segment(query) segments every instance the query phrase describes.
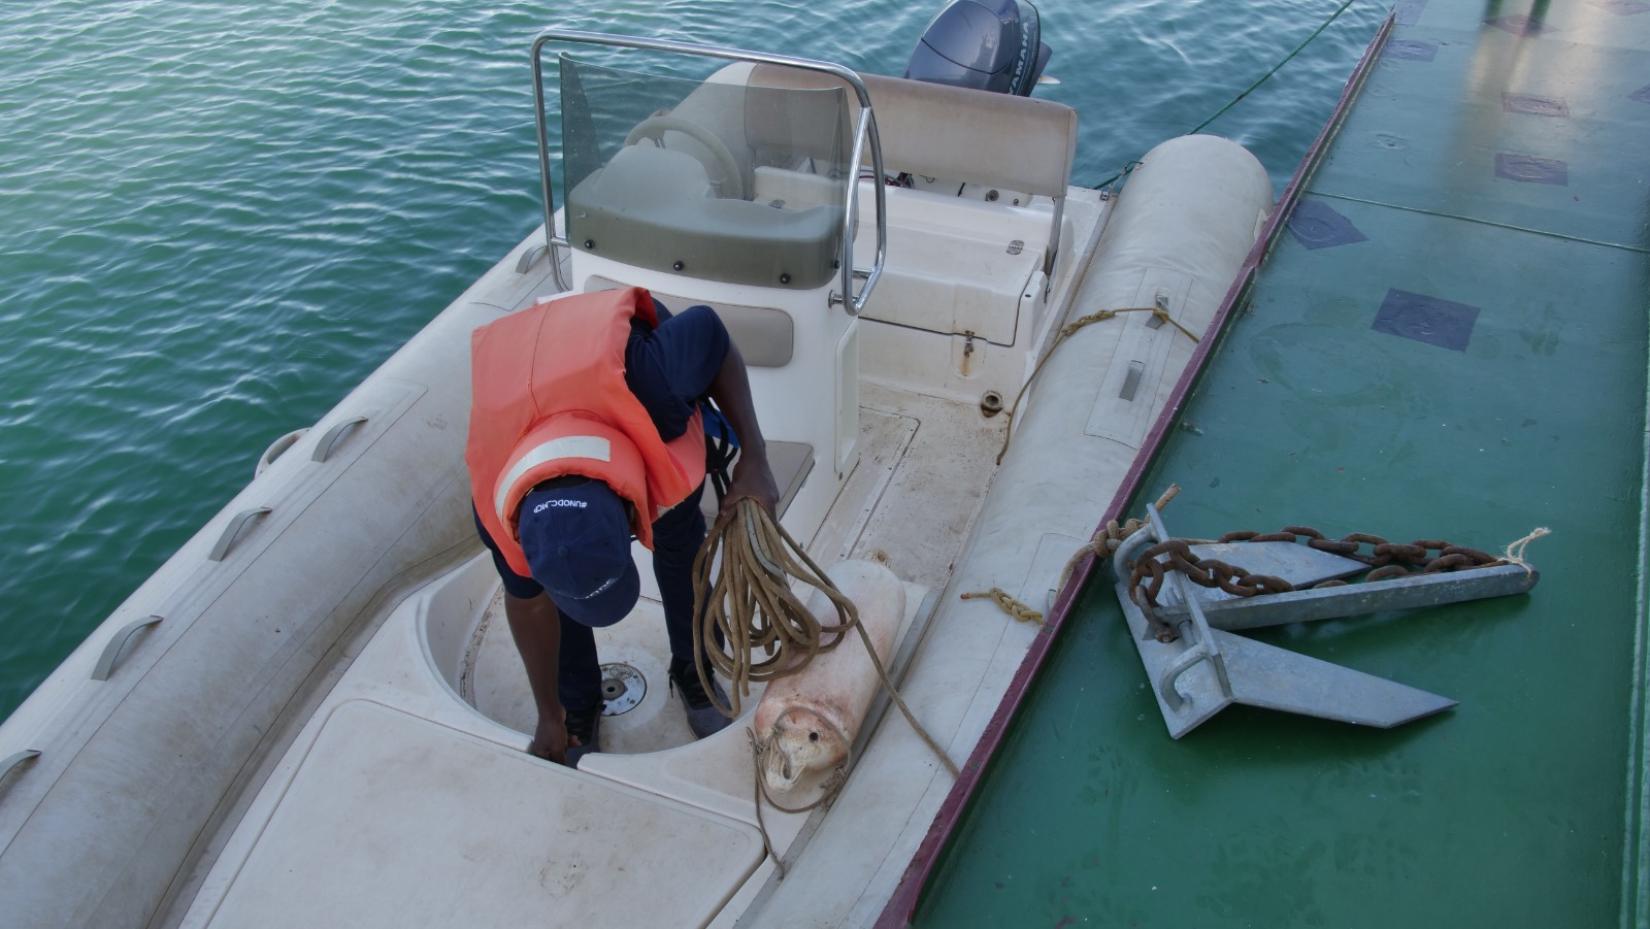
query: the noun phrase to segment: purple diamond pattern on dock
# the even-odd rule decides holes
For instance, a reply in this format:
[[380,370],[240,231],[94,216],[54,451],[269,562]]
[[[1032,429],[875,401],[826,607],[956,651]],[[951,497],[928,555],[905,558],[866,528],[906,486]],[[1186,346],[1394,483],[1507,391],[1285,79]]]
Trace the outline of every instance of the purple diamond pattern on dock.
[[1375,330],[1456,351],[1466,351],[1473,327],[1480,311],[1477,307],[1426,295],[1390,288],[1371,326]]
[[1433,61],[1438,51],[1438,44],[1418,40],[1400,39],[1393,39],[1388,42],[1382,57],[1394,59],[1422,61]]
[[1532,95],[1502,93],[1503,110],[1511,112],[1553,117],[1566,118],[1570,115],[1567,103],[1561,99]]
[[1496,154],[1495,163],[1496,176],[1519,182],[1568,186],[1567,164],[1561,160],[1543,158],[1531,155],[1501,152]]
[[1551,27],[1545,25],[1536,19],[1521,15],[1510,15],[1484,20],[1486,25],[1520,36],[1535,36],[1554,31]]
[[1287,227],[1294,239],[1307,249],[1317,249],[1350,244],[1366,241],[1367,237],[1345,216],[1320,200],[1307,198],[1300,201],[1289,218]]

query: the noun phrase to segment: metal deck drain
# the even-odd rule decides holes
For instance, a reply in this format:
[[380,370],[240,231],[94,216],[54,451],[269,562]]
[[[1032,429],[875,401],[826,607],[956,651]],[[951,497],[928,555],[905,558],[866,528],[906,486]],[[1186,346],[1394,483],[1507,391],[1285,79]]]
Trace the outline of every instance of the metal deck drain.
[[602,715],[610,717],[624,714],[638,706],[646,694],[647,686],[644,676],[633,666],[623,663],[602,664],[600,668],[602,679],[601,686],[602,698],[605,702]]

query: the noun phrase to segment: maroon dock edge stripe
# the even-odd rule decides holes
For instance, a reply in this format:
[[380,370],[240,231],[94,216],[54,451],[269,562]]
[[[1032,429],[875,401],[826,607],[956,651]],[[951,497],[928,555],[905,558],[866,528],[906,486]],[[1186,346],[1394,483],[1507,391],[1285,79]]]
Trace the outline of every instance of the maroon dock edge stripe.
[[[941,853],[977,788],[990,758],[997,750],[1096,564],[1092,557],[1081,563],[1060,593],[999,704],[876,923],[877,929],[899,929],[908,925]],[[1264,257],[1271,249],[1306,184],[1318,166],[1390,35],[1394,17],[1389,14],[1347,81],[1334,111],[1304,156],[1259,239],[1249,253],[1146,440],[1097,526],[1097,531],[1111,519],[1122,519],[1122,509],[1135,494],[1219,339],[1208,338],[1206,333],[1221,333],[1240,300],[1246,294]]]

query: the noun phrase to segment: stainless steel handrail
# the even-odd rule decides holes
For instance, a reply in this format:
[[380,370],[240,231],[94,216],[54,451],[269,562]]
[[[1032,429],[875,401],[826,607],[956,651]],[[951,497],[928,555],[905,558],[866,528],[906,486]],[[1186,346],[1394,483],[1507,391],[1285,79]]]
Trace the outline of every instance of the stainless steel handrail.
[[1055,263],[1060,245],[1066,196],[1053,197],[1053,211],[1049,241],[1045,255],[1043,269],[1052,284]]
[[[880,139],[869,92],[857,73],[841,65],[818,60],[724,47],[580,31],[551,29],[541,32],[532,43],[531,56],[547,246],[557,287],[571,289],[561,270],[556,246],[569,246],[567,238],[556,235],[547,116],[544,100],[542,49],[548,42],[557,41],[646,50],[796,68],[828,74],[841,79],[853,89],[861,109],[849,170],[853,172],[846,201],[840,267],[842,294],[830,296],[833,303],[840,300],[852,315],[860,314],[885,265],[887,236],[885,176]],[[859,163],[865,141],[869,140],[875,177],[877,236],[875,260],[858,295],[853,295],[853,238],[858,212]]]
[[545,107],[542,75],[541,50],[543,45],[552,39],[545,34],[541,34],[533,43],[531,54],[540,168],[545,220],[546,250],[554,280],[559,290],[564,291],[571,289],[562,271],[557,246],[568,246],[568,240],[556,233],[554,217],[555,211],[549,149],[547,113]]
[[876,192],[878,200],[878,255],[873,267],[865,276],[866,283],[858,298],[853,298],[852,281],[857,275],[853,265],[853,241],[857,232],[858,216],[859,166],[863,153],[863,145],[868,134],[875,135],[873,110],[867,105],[862,105],[849,164],[854,176],[847,189],[844,218],[843,252],[840,262],[842,295],[832,294],[828,299],[831,304],[841,302],[851,315],[857,316],[863,309],[865,300],[881,273],[885,243],[884,178],[880,158],[880,144],[873,146],[873,157],[876,162]]

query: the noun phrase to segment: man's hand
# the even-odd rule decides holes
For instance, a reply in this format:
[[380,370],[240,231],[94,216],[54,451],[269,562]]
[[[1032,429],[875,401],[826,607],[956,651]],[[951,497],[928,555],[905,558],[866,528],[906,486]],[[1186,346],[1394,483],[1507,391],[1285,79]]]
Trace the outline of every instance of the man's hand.
[[570,745],[576,746],[580,743],[575,739],[570,739],[566,729],[565,720],[566,714],[564,709],[558,707],[555,712],[541,714],[534,736],[527,749],[529,754],[560,764],[566,764],[566,752]]
[[776,510],[779,494],[766,454],[766,444],[756,417],[744,361],[736,345],[730,344],[721,368],[710,387],[709,395],[728,421],[739,441],[741,452],[731,475],[730,485],[721,508],[723,516],[732,509],[733,502],[746,497],[752,498],[772,517],[777,518]]
[[527,598],[516,597],[507,591],[504,598],[505,611],[512,636],[522,658],[539,716],[535,734],[527,749],[530,754],[565,765],[569,739],[565,725],[566,713],[558,698],[559,667],[560,617],[552,601],[542,592]]
[[728,491],[722,502],[721,510],[724,514],[740,499],[747,497],[752,499],[773,518],[777,519],[776,509],[779,498],[779,492],[765,452],[751,453],[743,453],[734,466]]

